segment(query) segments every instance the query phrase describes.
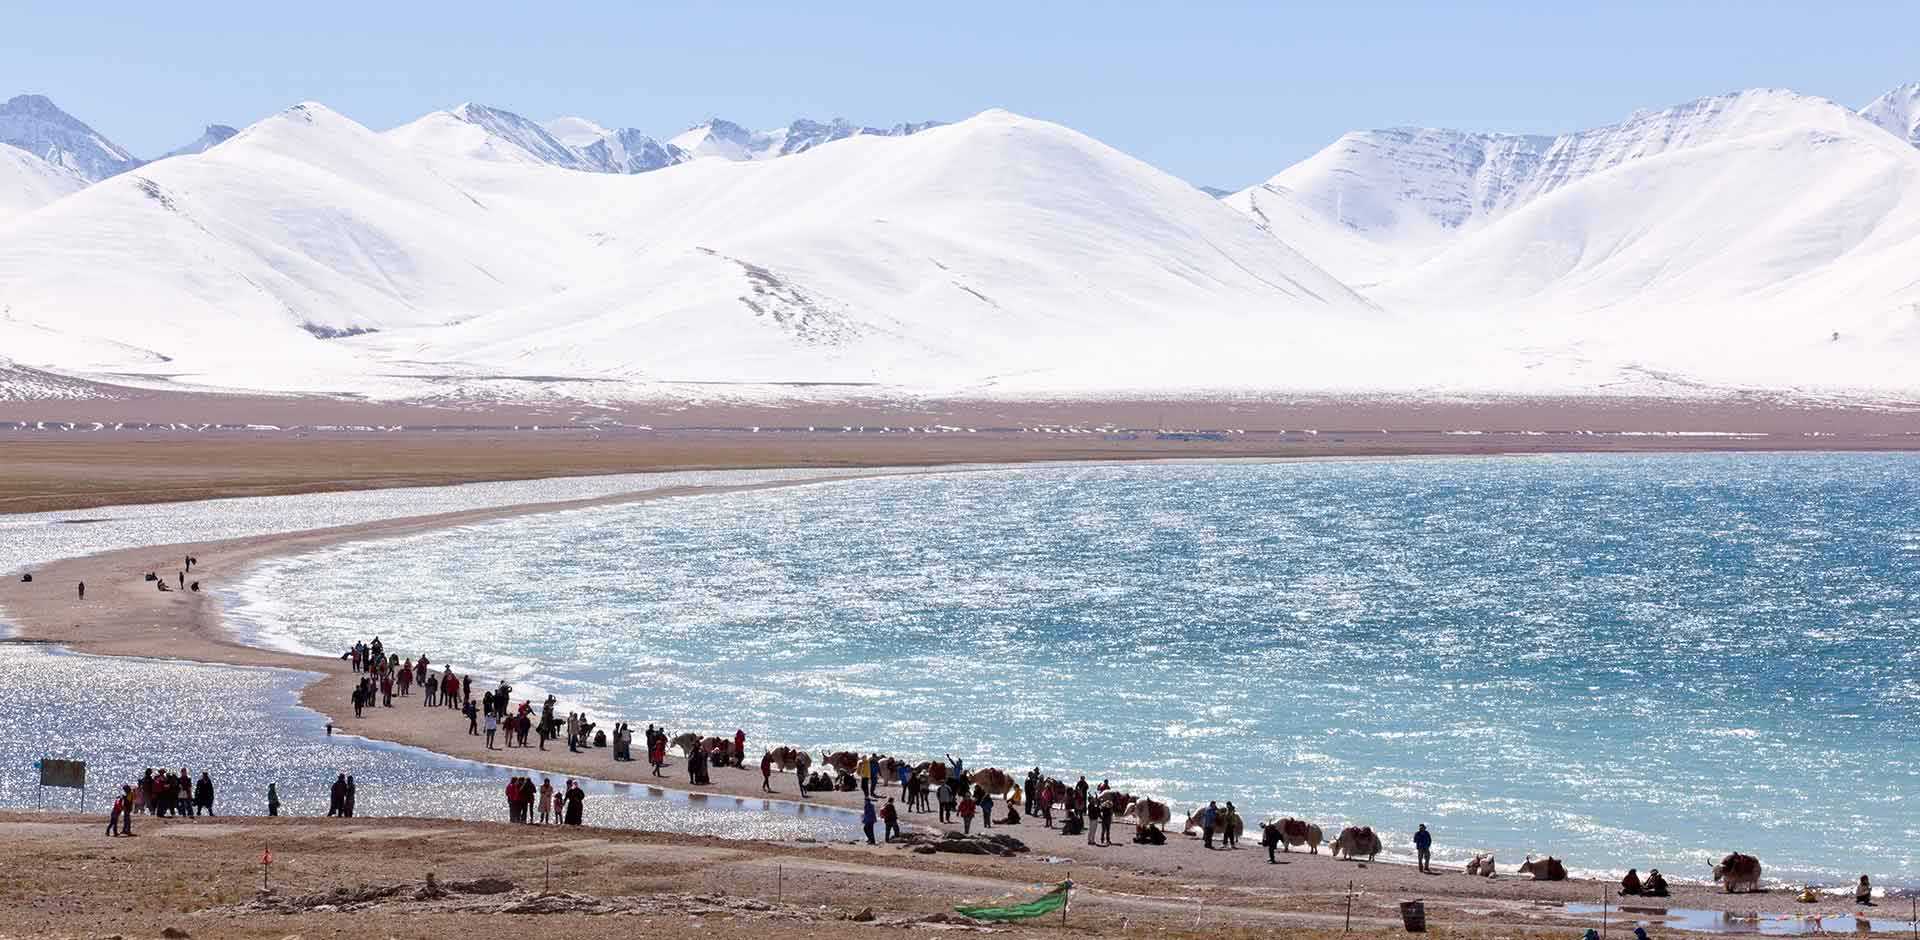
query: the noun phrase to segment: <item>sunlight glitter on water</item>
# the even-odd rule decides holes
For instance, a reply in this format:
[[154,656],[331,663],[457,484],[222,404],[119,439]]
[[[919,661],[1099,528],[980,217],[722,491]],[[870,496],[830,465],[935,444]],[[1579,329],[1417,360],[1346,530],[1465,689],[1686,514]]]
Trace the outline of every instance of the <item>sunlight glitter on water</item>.
[[1920,459],[1907,455],[1704,455],[1044,468],[841,483],[522,518],[331,550],[263,565],[230,600],[263,641],[335,652],[373,623],[391,646],[517,676],[602,714],[826,748],[869,747],[919,758],[953,752],[976,764],[1080,770],[1183,803],[1232,798],[1252,815],[1301,813],[1325,824],[1372,823],[1395,846],[1421,821],[1438,831],[1440,858],[1553,851],[1580,869],[1697,871],[1731,848],[1761,854],[1775,874],[1840,880],[1869,858],[1887,883],[1920,881],[1920,862],[1906,847],[1920,824],[1914,793],[1920,777],[1920,571],[1901,563],[1920,499]]

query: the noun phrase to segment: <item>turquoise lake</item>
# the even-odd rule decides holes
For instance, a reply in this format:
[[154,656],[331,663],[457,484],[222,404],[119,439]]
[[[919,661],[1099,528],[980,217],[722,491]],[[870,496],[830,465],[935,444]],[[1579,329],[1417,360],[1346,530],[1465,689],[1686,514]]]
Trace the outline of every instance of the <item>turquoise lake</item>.
[[1403,855],[1415,824],[1427,823],[1446,862],[1489,848],[1509,867],[1528,852],[1556,854],[1586,873],[1658,866],[1671,876],[1705,878],[1710,861],[1733,849],[1761,855],[1771,878],[1920,884],[1920,455],[1588,455],[1543,458],[1054,466],[827,483],[508,519],[399,539],[345,545],[263,565],[226,598],[258,642],[336,654],[355,638],[379,634],[390,648],[557,694],[603,718],[719,732],[745,727],[751,743],[861,749],[1086,776],[1188,805],[1231,798],[1251,817],[1298,814],[1327,826],[1370,823]]

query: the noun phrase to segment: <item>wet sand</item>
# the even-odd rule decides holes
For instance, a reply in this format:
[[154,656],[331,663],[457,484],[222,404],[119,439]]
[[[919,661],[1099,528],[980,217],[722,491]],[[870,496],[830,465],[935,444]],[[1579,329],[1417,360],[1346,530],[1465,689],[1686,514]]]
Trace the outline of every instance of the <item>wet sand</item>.
[[[65,560],[37,568],[35,582],[0,581],[0,616],[18,629],[17,641],[58,643],[91,654],[145,656],[304,670],[320,677],[302,690],[301,700],[345,732],[429,749],[458,757],[509,763],[557,775],[646,783],[749,798],[761,797],[758,770],[716,769],[712,786],[689,788],[676,754],[667,780],[656,781],[644,763],[614,763],[607,748],[569,754],[564,747],[487,750],[455,711],[424,708],[417,694],[354,719],[348,701],[355,677],[344,661],[255,648],[239,643],[223,628],[219,603],[210,593],[160,592],[141,578],[148,569],[170,576],[186,553],[201,560],[192,575],[208,586],[238,578],[251,563],[265,557],[297,553],[352,539],[374,539],[518,514],[645,499],[698,498],[734,490],[800,484],[776,483],[737,487],[690,487],[584,501],[476,510],[311,531],[201,543],[147,547]],[[1132,828],[1116,822],[1114,847],[1090,848],[1083,839],[1062,837],[1030,821],[1002,830],[1028,842],[1038,855],[1063,859],[1059,863],[968,861],[994,876],[1024,884],[1063,877],[1131,884],[1141,892],[1207,898],[1200,907],[1271,904],[1325,914],[1344,903],[1349,882],[1363,892],[1365,917],[1385,918],[1402,897],[1424,897],[1440,916],[1504,923],[1531,924],[1537,903],[1594,902],[1611,895],[1611,885],[1577,881],[1543,885],[1508,876],[1488,881],[1450,870],[1429,876],[1404,865],[1339,863],[1326,855],[1282,855],[1283,865],[1270,865],[1252,837],[1237,851],[1204,851],[1195,840],[1175,835],[1165,847],[1126,845]],[[1676,884],[1673,906],[1784,913],[1846,913],[1852,903],[1834,898],[1815,905],[1795,905],[1783,892],[1729,897],[1709,888]],[[944,870],[958,861],[909,854],[896,847],[848,850],[875,864]],[[857,794],[813,794],[812,800],[857,807]],[[711,727],[685,730],[731,734],[728,716],[713,716]],[[792,775],[774,778],[780,797],[796,797]],[[458,650],[427,650],[436,663],[459,662]],[[624,717],[643,729],[647,716],[595,715],[606,726]],[[908,826],[931,826],[933,815],[904,814]],[[765,741],[749,728],[749,754],[776,742]],[[475,691],[493,687],[496,677],[474,675]],[[88,582],[86,601],[75,600],[74,582]],[[1668,872],[1670,877],[1704,877],[1706,872]],[[885,753],[887,741],[874,740],[871,747]],[[405,658],[422,651],[393,649]],[[10,838],[0,826],[0,844]]]

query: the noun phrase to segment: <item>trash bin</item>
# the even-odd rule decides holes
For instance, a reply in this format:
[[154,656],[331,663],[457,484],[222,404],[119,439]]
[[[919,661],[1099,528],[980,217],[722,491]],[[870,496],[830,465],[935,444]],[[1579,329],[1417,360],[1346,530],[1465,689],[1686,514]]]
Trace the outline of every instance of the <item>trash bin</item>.
[[1406,931],[1412,933],[1426,933],[1426,924],[1423,900],[1417,900],[1401,901],[1400,908],[1404,925]]

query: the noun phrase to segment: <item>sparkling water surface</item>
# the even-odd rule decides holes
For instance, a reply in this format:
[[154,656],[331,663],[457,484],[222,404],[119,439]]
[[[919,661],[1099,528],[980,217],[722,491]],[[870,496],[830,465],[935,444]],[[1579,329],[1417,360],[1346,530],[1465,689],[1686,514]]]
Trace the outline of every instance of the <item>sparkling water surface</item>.
[[[510,776],[546,777],[560,788],[568,778],[445,757],[422,750],[325,733],[325,718],[297,705],[297,690],[311,677],[298,672],[139,659],[84,656],[27,646],[10,646],[0,656],[0,689],[7,689],[10,705],[0,713],[0,807],[104,811],[121,783],[136,783],[145,767],[209,771],[215,784],[215,811],[222,815],[264,815],[268,783],[276,784],[284,815],[325,815],[331,784],[340,772],[355,775],[356,817],[423,816],[506,822],[505,785]],[[584,817],[592,825],[758,839],[849,839],[858,833],[857,817],[849,812],[761,800],[748,800],[581,780],[588,794]],[[32,763],[46,756],[87,761],[88,790],[38,789]]]
[[1586,455],[1548,458],[1051,467],[836,483],[524,517],[327,550],[264,564],[230,598],[259,641],[334,654],[362,635],[556,693],[604,718],[721,732],[744,726],[752,742],[870,748],[916,758],[962,755],[972,764],[1080,773],[1190,806],[1231,798],[1252,818],[1290,812],[1323,824],[1371,823],[1398,853],[1423,821],[1446,862],[1489,848],[1511,865],[1527,852],[1554,853],[1589,873],[1658,866],[1671,876],[1704,877],[1709,861],[1732,849],[1760,854],[1772,876],[1840,882],[1869,869],[1882,884],[1920,882],[1920,459],[1912,455]]

